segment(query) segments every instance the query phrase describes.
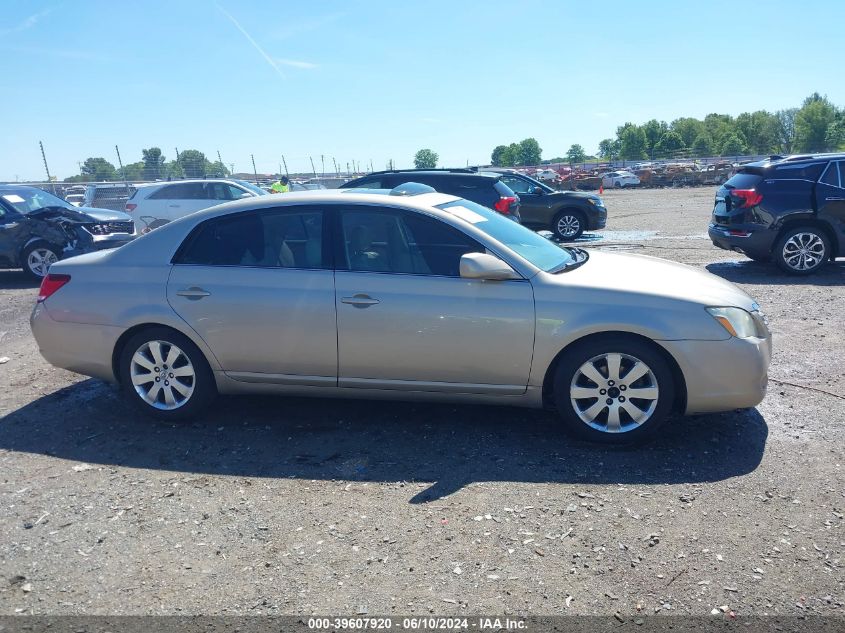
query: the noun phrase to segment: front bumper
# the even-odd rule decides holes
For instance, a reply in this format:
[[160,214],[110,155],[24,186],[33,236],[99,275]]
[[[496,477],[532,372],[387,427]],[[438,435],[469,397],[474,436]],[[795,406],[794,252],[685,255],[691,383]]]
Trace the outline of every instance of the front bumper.
[[771,252],[774,235],[770,231],[754,226],[755,230],[739,225],[730,229],[730,231],[742,232],[746,235],[731,234],[728,228],[710,223],[708,230],[708,234],[713,244],[719,248],[761,258],[768,256]]
[[767,374],[772,352],[772,340],[770,336],[764,338],[732,338],[719,341],[682,340],[676,341],[658,341],[678,363],[686,383],[687,399],[685,413],[690,414],[729,411],[734,409],[754,407],[762,401],[766,393],[768,379]]
[[607,219],[607,209],[603,207],[592,205],[592,209],[587,212],[587,223],[586,230],[594,230],[603,229],[606,227]]

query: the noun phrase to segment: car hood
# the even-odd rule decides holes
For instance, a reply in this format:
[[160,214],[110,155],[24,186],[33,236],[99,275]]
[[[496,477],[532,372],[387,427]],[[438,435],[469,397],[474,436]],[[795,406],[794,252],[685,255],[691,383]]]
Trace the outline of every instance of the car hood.
[[544,194],[554,199],[562,199],[564,198],[571,199],[575,198],[584,200],[600,198],[596,194],[574,191],[554,191],[556,192]]
[[546,279],[570,287],[574,285],[616,291],[644,296],[661,297],[706,306],[736,306],[749,311],[757,307],[753,299],[737,286],[711,273],[685,265],[650,256],[591,251],[588,261],[575,269],[553,275],[545,275]]
[[113,210],[84,207],[77,207],[72,209],[60,207],[48,207],[48,208],[37,210],[29,213],[30,216],[44,218],[61,218],[75,223],[108,222],[126,222],[133,220],[127,213]]

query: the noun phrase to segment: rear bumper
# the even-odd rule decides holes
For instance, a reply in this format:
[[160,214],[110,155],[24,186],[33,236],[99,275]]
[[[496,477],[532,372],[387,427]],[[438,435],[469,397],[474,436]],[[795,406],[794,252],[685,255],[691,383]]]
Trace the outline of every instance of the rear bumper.
[[756,406],[762,401],[766,393],[768,379],[767,374],[772,352],[771,336],[764,339],[758,338],[739,339],[735,338],[719,341],[658,341],[676,360],[684,376],[687,393],[686,414],[717,412]]
[[30,325],[40,353],[51,365],[110,382],[117,382],[112,367],[112,354],[117,340],[124,330],[120,327],[63,322],[52,319],[44,305],[38,302],[30,315]]
[[727,228],[710,223],[708,233],[713,244],[722,249],[759,257],[768,256],[771,252],[774,236],[772,231],[758,227],[751,228],[742,226],[731,227],[732,231],[744,231],[746,235],[730,234]]

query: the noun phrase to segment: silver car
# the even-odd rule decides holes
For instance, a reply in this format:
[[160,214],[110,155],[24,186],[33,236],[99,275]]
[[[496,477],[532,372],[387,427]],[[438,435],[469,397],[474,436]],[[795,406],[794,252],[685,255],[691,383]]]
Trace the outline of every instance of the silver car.
[[736,286],[706,272],[656,258],[563,248],[483,206],[412,183],[392,191],[330,190],[266,196],[224,204],[181,218],[119,249],[80,256],[55,263],[42,286],[30,323],[42,355],[53,365],[122,385],[125,395],[143,410],[168,420],[194,417],[219,394],[273,393],[318,396],[452,401],[555,408],[568,429],[592,441],[623,442],[651,436],[672,413],[705,413],[754,406],[764,398],[772,340],[758,305]]

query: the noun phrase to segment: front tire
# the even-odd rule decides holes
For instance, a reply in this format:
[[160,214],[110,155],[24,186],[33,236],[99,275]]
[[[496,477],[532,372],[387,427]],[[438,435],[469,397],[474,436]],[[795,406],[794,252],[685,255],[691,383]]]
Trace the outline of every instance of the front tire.
[[45,242],[36,242],[26,247],[22,253],[21,258],[21,262],[24,273],[31,279],[41,281],[48,273],[49,267],[54,263],[60,259],[61,251],[55,247]]
[[784,272],[795,275],[808,275],[817,271],[830,257],[831,250],[829,241],[824,231],[812,226],[801,226],[786,231],[777,242],[773,251],[775,262]]
[[165,327],[155,327],[144,330],[133,336],[127,341],[120,356],[119,367],[122,388],[127,398],[144,413],[165,420],[182,420],[194,417],[209,405],[217,395],[213,374],[204,356],[197,346],[184,335]]
[[557,214],[553,221],[552,229],[556,237],[562,241],[573,241],[579,238],[583,234],[585,226],[585,217],[578,211],[568,209],[564,209]]
[[568,431],[583,439],[608,444],[624,444],[642,441],[653,436],[670,414],[675,396],[675,385],[671,369],[662,354],[648,343],[622,335],[609,335],[579,343],[567,352],[557,367],[554,380],[554,395],[557,408]]

